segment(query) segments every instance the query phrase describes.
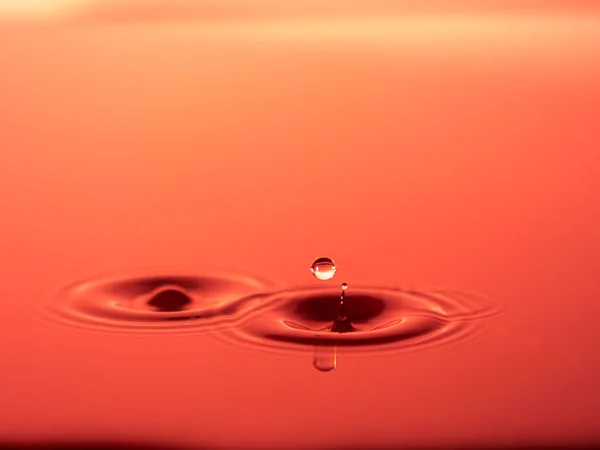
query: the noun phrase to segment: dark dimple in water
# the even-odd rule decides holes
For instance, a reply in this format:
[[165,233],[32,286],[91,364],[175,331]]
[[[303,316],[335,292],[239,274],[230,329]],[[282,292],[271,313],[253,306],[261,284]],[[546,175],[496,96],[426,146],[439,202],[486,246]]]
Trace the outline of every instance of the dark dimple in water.
[[[339,349],[414,349],[454,341],[470,335],[483,321],[499,312],[497,305],[485,296],[454,291],[422,291],[355,286],[344,291],[343,309],[339,289],[297,288],[273,292],[274,284],[245,275],[223,272],[204,271],[198,274],[163,272],[126,274],[83,282],[62,290],[46,306],[53,320],[80,328],[132,332],[163,332],[167,333],[194,332],[219,329],[222,339],[265,349],[284,350],[304,350],[318,347]],[[323,354],[319,360],[325,368],[328,360]]]
[[163,289],[149,298],[147,304],[156,311],[163,312],[171,312],[182,311],[188,308],[194,301],[185,293],[180,290],[171,288]]
[[234,320],[252,305],[252,301],[240,301],[250,295],[272,289],[274,283],[242,274],[224,271],[204,270],[195,273],[190,270],[184,272],[167,269],[146,273],[141,272],[97,278],[72,285],[59,291],[44,306],[43,311],[51,320],[88,330],[164,332],[172,333],[202,331]]
[[[340,306],[340,300],[339,295],[328,294],[328,295],[308,297],[299,299],[296,304],[292,306],[292,312],[297,318],[312,321],[333,321],[338,318]],[[385,301],[373,296],[362,295],[349,296],[345,300],[345,315],[354,322],[367,322],[381,315],[384,311],[386,307]]]
[[467,337],[486,319],[498,314],[500,310],[491,299],[479,294],[444,291],[412,291],[397,289],[356,287],[345,292],[344,313],[340,318],[340,294],[338,289],[301,288],[260,295],[256,307],[241,318],[235,326],[225,330],[223,335],[225,339],[274,350],[298,350],[320,348],[343,349],[347,351],[403,349],[414,349],[451,342]]

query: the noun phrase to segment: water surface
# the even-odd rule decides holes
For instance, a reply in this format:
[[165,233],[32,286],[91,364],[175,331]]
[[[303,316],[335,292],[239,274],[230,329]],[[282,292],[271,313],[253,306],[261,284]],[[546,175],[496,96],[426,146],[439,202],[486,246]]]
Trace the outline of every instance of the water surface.
[[[600,264],[598,148],[600,19],[594,14],[549,14],[544,10],[521,12],[515,7],[506,15],[465,14],[386,17],[384,22],[320,18],[306,22],[209,26],[147,23],[89,24],[67,27],[0,25],[0,212],[0,361],[0,442],[153,442],[205,448],[362,448],[581,445],[600,441],[599,332]],[[338,268],[336,280],[349,282],[348,298],[362,286],[419,292],[429,286],[484,294],[510,308],[511,314],[488,321],[470,338],[414,351],[338,355],[337,369],[324,373],[313,368],[313,353],[266,351],[262,345],[238,345],[208,333],[91,333],[32,318],[51,289],[101,274],[123,273],[143,267],[215,266],[308,289],[338,289],[339,281],[323,284],[308,273],[307,264],[320,254],[333,257]],[[193,302],[198,288],[186,279],[174,284]],[[155,284],[135,284],[149,294]]]

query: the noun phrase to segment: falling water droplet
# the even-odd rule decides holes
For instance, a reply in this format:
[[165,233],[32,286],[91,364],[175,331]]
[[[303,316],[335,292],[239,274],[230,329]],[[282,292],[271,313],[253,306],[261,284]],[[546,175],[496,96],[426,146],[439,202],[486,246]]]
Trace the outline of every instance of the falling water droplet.
[[337,360],[337,350],[336,346],[316,346],[313,359],[313,364],[316,369],[323,372],[327,372],[331,371],[336,368]]
[[346,284],[345,282],[341,284],[341,289],[342,289],[340,297],[340,303],[338,317],[337,321],[345,321],[347,318],[344,301],[345,299],[345,292],[348,287],[347,282]]
[[314,276],[318,279],[323,281],[331,279],[335,276],[336,268],[334,261],[330,258],[325,257],[321,257],[314,260],[312,264],[310,269]]

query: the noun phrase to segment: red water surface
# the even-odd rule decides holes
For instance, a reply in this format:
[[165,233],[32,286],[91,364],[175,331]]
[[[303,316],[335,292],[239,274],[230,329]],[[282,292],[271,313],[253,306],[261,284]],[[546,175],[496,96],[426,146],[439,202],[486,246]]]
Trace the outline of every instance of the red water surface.
[[[122,14],[107,4],[96,10],[63,4],[62,9],[28,20],[30,10],[7,13],[0,30],[0,442],[146,442],[206,448],[397,448],[401,446],[578,445],[600,443],[599,341],[600,203],[600,17],[587,2],[517,5],[485,12],[464,1],[454,14],[432,2],[427,11],[374,9],[375,17],[358,8],[349,17],[299,8],[274,19],[266,1],[250,20],[239,14],[208,21],[200,13]],[[336,370],[325,373],[314,370],[311,359],[232,346],[209,337],[118,335],[73,330],[36,318],[46,290],[105,273],[154,266],[215,265],[294,285],[322,285],[307,270],[316,256],[334,257],[339,271],[329,285],[432,286],[480,291],[494,297],[512,311],[465,342],[408,354],[338,358]]]

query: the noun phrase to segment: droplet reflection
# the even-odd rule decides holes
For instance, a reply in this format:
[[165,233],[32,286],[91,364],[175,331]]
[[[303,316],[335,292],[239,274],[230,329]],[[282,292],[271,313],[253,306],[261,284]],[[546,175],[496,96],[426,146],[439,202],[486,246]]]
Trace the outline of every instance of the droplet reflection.
[[314,350],[313,362],[313,366],[318,370],[323,372],[327,372],[331,371],[335,369],[337,365],[337,350],[336,346],[325,346],[317,345]]

